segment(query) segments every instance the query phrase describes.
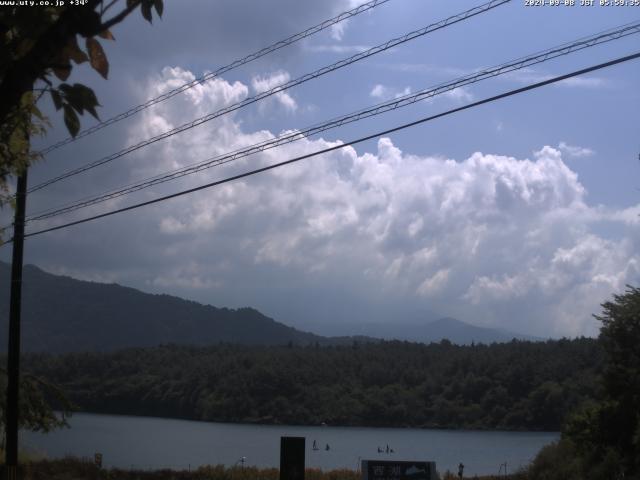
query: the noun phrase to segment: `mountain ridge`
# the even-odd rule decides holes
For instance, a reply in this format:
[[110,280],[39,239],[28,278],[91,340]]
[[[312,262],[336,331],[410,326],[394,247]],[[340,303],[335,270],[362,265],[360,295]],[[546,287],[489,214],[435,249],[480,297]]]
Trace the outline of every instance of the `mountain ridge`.
[[[423,343],[438,342],[445,338],[457,344],[503,342],[524,336],[502,334],[497,330],[474,326],[453,318],[443,318],[426,323],[409,325],[397,324],[378,325],[382,330],[373,330],[362,335],[323,336],[286,325],[269,317],[252,307],[233,309],[208,305],[166,294],[148,293],[115,283],[102,283],[75,279],[71,277],[51,274],[33,265],[25,265],[23,271],[22,343],[24,351],[57,353],[84,351],[108,351],[131,347],[149,347],[170,343],[199,346],[226,343],[245,345],[277,345],[296,344],[343,345],[355,342],[376,342],[395,339]],[[0,286],[0,313],[5,323],[8,319],[10,282],[1,281]],[[10,279],[10,265],[0,261],[0,278]],[[7,328],[0,328],[0,351],[4,351],[7,343]]]

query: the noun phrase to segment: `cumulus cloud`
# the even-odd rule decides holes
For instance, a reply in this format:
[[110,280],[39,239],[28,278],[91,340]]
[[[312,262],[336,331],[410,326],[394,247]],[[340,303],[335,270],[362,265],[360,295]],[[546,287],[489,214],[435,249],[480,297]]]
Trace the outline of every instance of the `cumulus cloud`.
[[385,100],[402,97],[411,94],[411,88],[407,86],[403,89],[397,89],[380,84],[375,84],[370,93],[370,97],[378,99]]
[[[279,71],[265,76],[257,76],[253,77],[251,82],[253,90],[257,93],[261,93],[270,90],[286,83],[290,80],[290,76],[288,72],[283,71]],[[298,106],[295,100],[286,92],[278,92],[275,96],[276,100],[289,112],[294,112],[297,110]]]
[[[335,24],[330,27],[330,35],[334,40],[338,41],[342,40],[348,27],[350,22],[349,17],[340,22]],[[362,4],[361,0],[347,0],[342,8],[350,10]]]
[[333,39],[340,42],[343,38],[345,32],[348,25],[348,19],[347,19],[335,24],[330,27],[330,34]]
[[587,77],[577,76],[579,77],[568,78],[557,83],[561,86],[573,87],[594,88],[598,88],[606,85],[605,79],[596,77]]
[[561,141],[558,146],[558,149],[562,151],[562,152],[570,157],[577,158],[592,156],[595,154],[595,151],[589,148],[577,146],[570,145],[563,141]]
[[[531,68],[525,68],[523,69],[514,71],[504,75],[504,78],[508,78],[516,81],[520,83],[535,83],[544,81],[553,78],[555,75],[548,74]],[[600,88],[607,85],[607,81],[603,78],[592,76],[587,77],[583,76],[578,76],[559,81],[555,85],[559,87],[580,88]]]
[[[331,321],[354,321],[354,313],[384,302],[395,315],[376,318],[383,310],[374,308],[368,320],[394,321],[410,310],[429,309],[479,324],[499,326],[544,336],[594,334],[597,326],[591,316],[611,294],[640,279],[640,205],[623,210],[591,206],[576,173],[563,161],[567,149],[545,146],[528,159],[478,152],[461,159],[413,155],[398,148],[390,138],[381,138],[371,152],[350,147],[164,203],[135,218],[118,217],[126,236],[108,235],[115,226],[97,226],[84,236],[53,235],[47,239],[54,250],[58,244],[60,262],[74,263],[74,258],[87,258],[93,246],[107,236],[114,252],[105,258],[93,256],[94,269],[120,281],[180,293],[213,304],[233,306],[252,305],[286,322],[327,320],[327,305],[334,305]],[[149,166],[132,168],[132,174],[189,164],[210,156],[274,137],[269,131],[245,131],[237,118],[230,115],[208,127],[175,137],[154,149]],[[247,95],[248,86],[219,79],[196,88],[193,93],[153,107],[136,119],[134,131],[152,132],[159,125],[177,124],[187,112],[206,112]],[[298,142],[180,180],[177,184],[158,188],[154,194],[177,190],[338,144],[325,139],[303,138]],[[185,70],[172,68],[152,80],[152,91],[162,92],[192,76]],[[616,235],[602,236],[598,227],[604,223],[615,225]],[[273,75],[259,78],[253,88],[269,88]]]
[[451,66],[420,63],[388,63],[381,65],[387,68],[408,73],[428,73],[448,77],[458,77],[466,75],[473,71]]
[[[411,87],[407,86],[401,89],[380,84],[375,84],[369,93],[370,97],[380,100],[386,100],[395,99],[409,95],[412,93]],[[440,97],[451,100],[456,103],[462,103],[472,101],[474,97],[468,88],[464,87],[460,87],[449,91],[444,92]],[[431,97],[423,101],[430,103],[434,101],[434,97]]]
[[467,87],[459,87],[444,93],[445,96],[454,100],[458,102],[465,102],[472,101],[474,97]]
[[326,45],[322,44],[320,45],[315,45],[307,46],[306,49],[311,52],[317,52],[322,53],[326,52],[342,54],[348,54],[359,53],[367,50],[372,47],[365,45],[344,45],[332,44]]

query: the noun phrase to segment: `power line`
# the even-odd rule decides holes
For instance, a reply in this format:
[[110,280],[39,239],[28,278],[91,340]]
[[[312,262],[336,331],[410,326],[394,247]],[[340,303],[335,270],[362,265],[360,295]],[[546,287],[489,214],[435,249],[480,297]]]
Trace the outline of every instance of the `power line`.
[[45,148],[38,153],[44,155],[86,136],[90,135],[108,126],[134,115],[147,108],[163,101],[236,68],[251,62],[271,53],[315,34],[338,23],[372,9],[391,0],[372,0],[314,26],[293,35],[235,61],[212,72],[208,73],[134,107],[117,115],[79,132],[75,137],[69,137]]
[[347,58],[334,63],[258,94],[167,131],[78,168],[69,171],[30,188],[28,194],[45,187],[109,162],[154,143],[190,129],[251,104],[351,64],[399,45],[488,11],[511,1],[512,0],[492,0],[486,3],[457,14],[435,23],[393,39]]
[[383,131],[379,132],[338,145],[330,147],[274,164],[203,185],[154,199],[71,222],[25,234],[25,237],[30,237],[88,222],[139,208],[185,195],[247,177],[293,163],[376,138],[462,111],[528,91],[571,78],[625,62],[640,58],[640,52],[603,63],[529,85],[443,112],[439,114],[433,115]]
[[555,58],[634,34],[640,33],[640,21],[611,29],[524,57],[473,73],[443,84],[395,99],[330,120],[326,122],[297,131],[286,133],[274,138],[231,152],[204,160],[196,164],[167,172],[91,197],[87,197],[60,207],[51,208],[35,213],[28,217],[28,222],[46,219],[120,197],[147,188],[237,160],[241,158],[302,139],[321,132],[410,105],[417,102],[461,87],[548,61]]

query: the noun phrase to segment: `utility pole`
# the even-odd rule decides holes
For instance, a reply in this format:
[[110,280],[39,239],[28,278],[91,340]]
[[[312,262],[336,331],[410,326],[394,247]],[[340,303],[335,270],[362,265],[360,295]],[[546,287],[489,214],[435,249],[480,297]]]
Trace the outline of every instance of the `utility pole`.
[[6,449],[5,454],[6,480],[17,480],[18,452],[19,386],[21,298],[25,216],[27,188],[27,165],[17,179],[16,198],[16,206],[14,220],[13,248],[12,257],[10,306],[8,356],[8,366],[7,403],[5,423],[6,429]]

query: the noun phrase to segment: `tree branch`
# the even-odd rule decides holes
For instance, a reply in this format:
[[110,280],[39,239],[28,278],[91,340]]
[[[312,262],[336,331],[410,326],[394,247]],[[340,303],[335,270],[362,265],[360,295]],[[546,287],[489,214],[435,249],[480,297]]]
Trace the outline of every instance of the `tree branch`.
[[141,4],[140,0],[133,3],[118,14],[107,21],[101,24],[102,29],[94,34],[94,36],[104,31],[121,22],[125,18],[134,10]]
[[103,14],[107,12],[112,6],[116,4],[119,0],[112,0],[108,5],[104,6],[101,12],[101,14]]

